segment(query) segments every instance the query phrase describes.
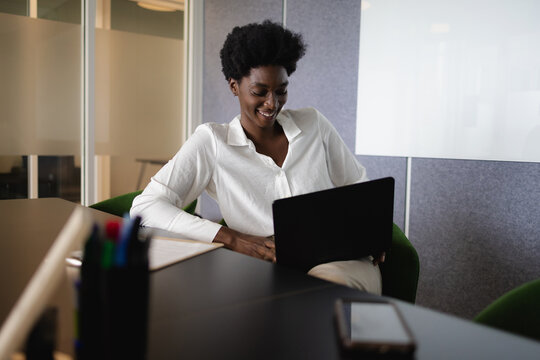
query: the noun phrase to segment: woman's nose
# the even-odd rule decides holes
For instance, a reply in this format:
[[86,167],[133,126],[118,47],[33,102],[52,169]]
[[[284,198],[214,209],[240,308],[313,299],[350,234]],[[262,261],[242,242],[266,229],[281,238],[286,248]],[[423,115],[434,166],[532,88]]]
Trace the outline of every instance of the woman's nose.
[[274,109],[278,107],[278,100],[276,95],[271,92],[269,92],[267,98],[266,96],[265,104],[268,108],[273,110]]

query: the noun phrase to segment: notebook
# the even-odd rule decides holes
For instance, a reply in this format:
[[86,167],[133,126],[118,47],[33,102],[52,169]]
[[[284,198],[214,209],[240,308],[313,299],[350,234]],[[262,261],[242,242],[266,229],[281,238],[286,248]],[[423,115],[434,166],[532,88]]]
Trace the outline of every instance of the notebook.
[[335,188],[277,200],[273,204],[274,231],[277,263],[307,272],[315,265],[332,261],[358,259],[370,255],[376,255],[390,248],[392,236],[394,192],[394,178],[389,177]]

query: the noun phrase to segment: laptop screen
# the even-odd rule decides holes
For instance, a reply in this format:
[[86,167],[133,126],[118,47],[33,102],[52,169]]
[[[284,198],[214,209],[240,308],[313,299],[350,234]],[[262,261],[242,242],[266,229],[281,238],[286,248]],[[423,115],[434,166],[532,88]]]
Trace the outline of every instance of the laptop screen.
[[384,178],[276,200],[273,205],[273,212],[277,263],[298,269],[306,272],[316,265],[333,261],[358,259],[370,255],[376,256],[390,247],[392,235],[394,192],[394,178]]

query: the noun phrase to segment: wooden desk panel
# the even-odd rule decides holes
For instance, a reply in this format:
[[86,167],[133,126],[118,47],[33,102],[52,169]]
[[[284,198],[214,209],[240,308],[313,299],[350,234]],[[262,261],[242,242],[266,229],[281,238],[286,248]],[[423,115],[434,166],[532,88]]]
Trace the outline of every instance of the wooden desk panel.
[[[0,288],[2,292],[0,299],[0,325],[4,322],[11,309],[26,286],[64,225],[75,208],[81,205],[58,198],[34,199],[0,200]],[[59,318],[59,348],[66,352],[71,353],[73,349],[72,343],[73,337],[73,312],[72,285],[65,281],[61,285],[56,294],[50,303],[60,309]],[[109,219],[120,219],[118,217],[92,209],[87,208],[97,222],[102,224]]]
[[[0,200],[0,227],[1,231],[0,240],[0,289],[9,289],[9,291],[3,291],[0,302],[0,324],[4,321],[9,311],[44,257],[74,209],[79,205],[59,198],[46,198],[42,199],[36,199]],[[87,208],[98,222],[103,223],[108,219],[117,217]]]

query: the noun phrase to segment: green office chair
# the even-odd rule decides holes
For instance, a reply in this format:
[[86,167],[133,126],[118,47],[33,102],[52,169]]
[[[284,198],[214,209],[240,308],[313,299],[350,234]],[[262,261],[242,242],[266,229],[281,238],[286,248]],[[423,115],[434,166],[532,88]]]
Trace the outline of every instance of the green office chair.
[[420,264],[418,255],[414,247],[407,238],[398,226],[394,224],[393,228],[391,249],[386,254],[386,258],[384,263],[380,264],[380,268],[382,276],[382,294],[412,303],[415,303]]
[[506,293],[489,305],[474,318],[475,322],[517,334],[535,339],[540,341],[540,277],[538,279],[528,282]]
[[[135,197],[142,193],[142,190],[137,191],[125,194],[106,200],[97,203],[89,206],[89,207],[118,216],[122,216],[126,213],[129,213],[132,203]],[[191,214],[194,214],[197,203],[197,200],[194,200],[193,202],[186,206],[183,210]]]

